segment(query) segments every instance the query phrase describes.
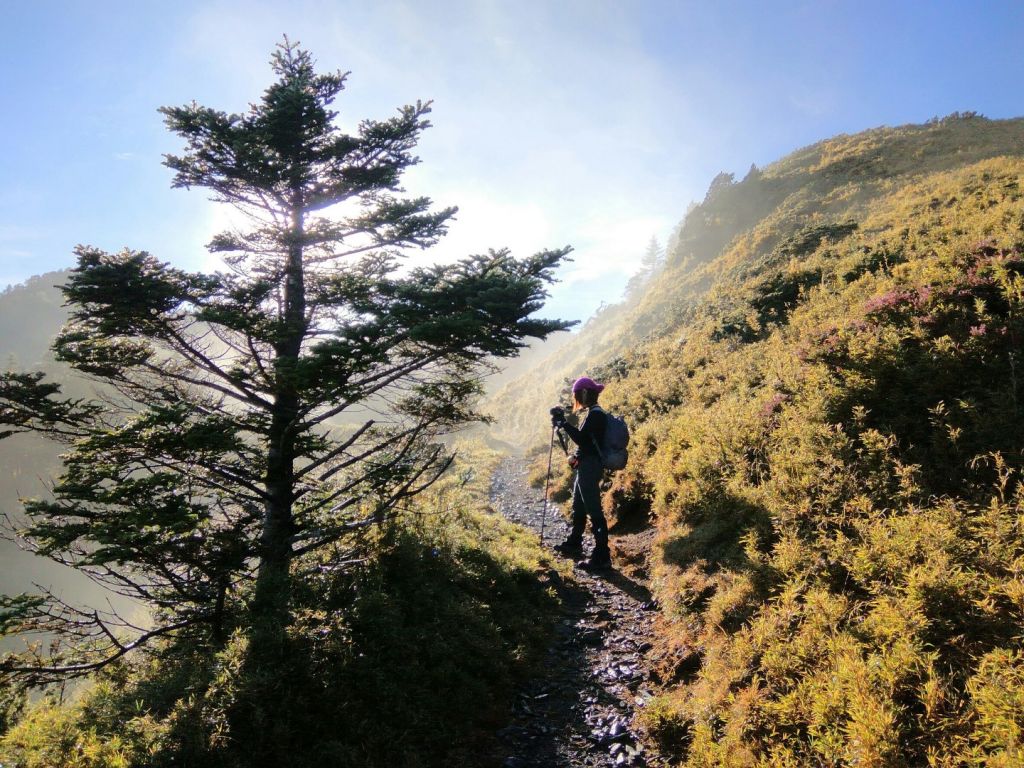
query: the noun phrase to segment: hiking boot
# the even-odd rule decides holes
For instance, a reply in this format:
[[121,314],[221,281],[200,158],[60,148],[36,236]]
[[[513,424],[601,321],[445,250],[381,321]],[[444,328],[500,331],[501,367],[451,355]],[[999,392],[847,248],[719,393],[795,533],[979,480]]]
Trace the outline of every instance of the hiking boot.
[[567,538],[567,540],[553,547],[554,551],[568,558],[573,559],[583,556],[582,543]]
[[604,572],[612,569],[612,565],[610,557],[607,553],[600,553],[594,552],[589,559],[580,561],[577,565],[583,570],[590,572]]

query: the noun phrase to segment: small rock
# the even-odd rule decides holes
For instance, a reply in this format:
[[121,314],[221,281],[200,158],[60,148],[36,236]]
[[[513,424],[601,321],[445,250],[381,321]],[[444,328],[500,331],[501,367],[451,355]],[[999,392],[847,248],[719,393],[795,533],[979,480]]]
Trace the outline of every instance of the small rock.
[[604,640],[600,630],[593,628],[589,628],[580,633],[579,638],[580,642],[586,645],[594,647],[603,646]]

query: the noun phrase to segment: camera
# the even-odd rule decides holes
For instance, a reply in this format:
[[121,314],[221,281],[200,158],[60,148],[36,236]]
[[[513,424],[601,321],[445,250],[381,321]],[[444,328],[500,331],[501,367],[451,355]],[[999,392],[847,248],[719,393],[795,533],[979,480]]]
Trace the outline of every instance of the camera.
[[558,428],[562,427],[565,423],[565,412],[563,408],[559,406],[555,406],[550,409],[551,421],[553,427]]

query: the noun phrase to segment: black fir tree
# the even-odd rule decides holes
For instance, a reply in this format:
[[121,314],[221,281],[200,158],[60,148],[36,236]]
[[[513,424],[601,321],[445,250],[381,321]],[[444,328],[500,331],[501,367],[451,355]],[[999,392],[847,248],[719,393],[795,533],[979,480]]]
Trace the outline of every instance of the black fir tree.
[[402,270],[402,250],[431,247],[443,234],[456,209],[432,210],[430,199],[404,197],[400,184],[430,110],[429,103],[403,107],[393,119],[361,122],[353,135],[339,129],[331,105],[345,85],[345,73],[316,74],[310,54],[285,40],[271,58],[277,80],[244,115],[228,114],[196,105],[162,109],[168,127],[187,142],[184,153],[165,158],[177,187],[201,187],[247,215],[252,227],[217,235],[209,246],[230,268],[214,274],[185,273],[140,250],[111,253],[79,246],[77,267],[63,289],[73,317],[55,343],[56,356],[103,385],[95,401],[72,401],[39,375],[8,373],[0,377],[0,436],[32,430],[66,443],[65,468],[49,499],[28,502],[21,539],[36,550],[150,606],[151,623],[136,627],[113,614],[76,607],[51,594],[5,599],[3,630],[53,632],[66,642],[3,661],[7,678],[37,684],[93,672],[159,635],[191,638],[217,645],[239,626],[263,641],[288,626],[291,589],[303,559],[344,559],[353,531],[385,521],[444,471],[452,459],[437,438],[478,417],[472,407],[488,360],[514,355],[526,337],[543,338],[568,323],[532,318],[546,296],[545,285],[569,248],[547,251],[517,261],[502,249],[441,267]]

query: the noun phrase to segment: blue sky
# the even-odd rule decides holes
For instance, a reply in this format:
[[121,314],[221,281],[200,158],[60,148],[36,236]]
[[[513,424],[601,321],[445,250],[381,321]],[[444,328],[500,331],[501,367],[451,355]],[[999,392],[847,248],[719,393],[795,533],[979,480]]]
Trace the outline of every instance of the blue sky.
[[615,302],[653,234],[663,241],[719,170],[740,174],[830,135],[925,120],[955,111],[975,110],[995,119],[1024,115],[1024,2],[712,2],[556,0],[238,2],[2,2],[6,37],[0,56],[0,138],[0,287],[71,263],[75,243],[143,249],[186,269],[215,268],[202,244],[232,219],[197,191],[172,190],[160,155],[179,149],[155,109],[193,101],[229,111],[242,111],[269,82],[268,54],[284,32],[312,51],[323,69],[351,70],[348,88],[337,104],[343,126],[367,117],[388,117],[401,103],[434,99],[433,123],[418,151],[423,161],[407,178],[408,190],[461,210],[445,242],[417,260],[442,261],[504,245],[521,254],[571,243],[576,251],[550,301],[548,314],[583,320],[602,302]]

